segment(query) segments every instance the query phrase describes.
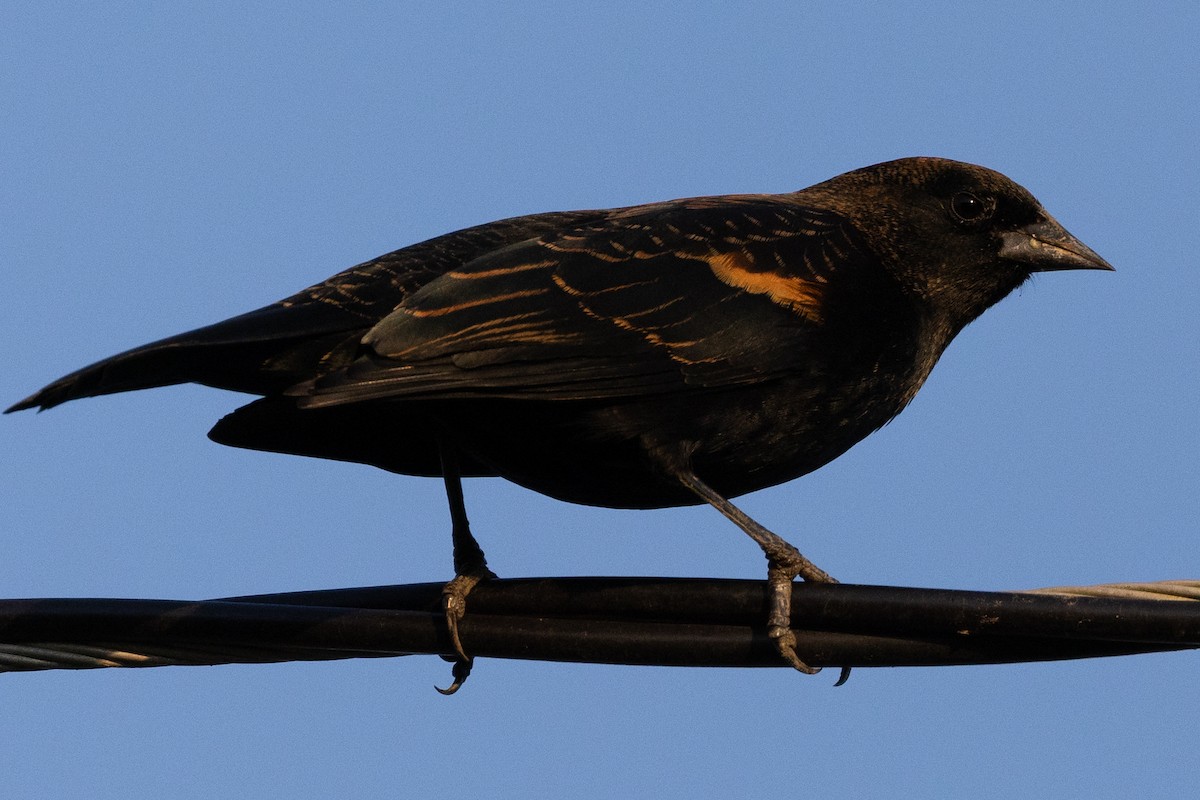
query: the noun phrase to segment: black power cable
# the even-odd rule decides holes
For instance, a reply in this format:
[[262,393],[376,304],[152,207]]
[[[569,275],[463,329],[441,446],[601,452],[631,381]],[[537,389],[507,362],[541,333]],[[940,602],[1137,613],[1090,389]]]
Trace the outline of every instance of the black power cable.
[[[440,604],[442,583],[247,596],[205,601],[93,599],[0,600],[0,671],[269,662],[452,653]],[[1135,597],[1099,588],[1030,593],[1006,593],[853,585],[795,584],[793,594],[793,626],[805,661],[822,667],[974,664],[1066,659],[1200,648],[1200,603],[1177,600],[1196,596],[1196,584],[1151,584],[1151,590]],[[472,593],[459,631],[473,656],[639,665],[785,667],[765,633],[765,585],[762,581],[648,578],[546,578],[485,581]]]

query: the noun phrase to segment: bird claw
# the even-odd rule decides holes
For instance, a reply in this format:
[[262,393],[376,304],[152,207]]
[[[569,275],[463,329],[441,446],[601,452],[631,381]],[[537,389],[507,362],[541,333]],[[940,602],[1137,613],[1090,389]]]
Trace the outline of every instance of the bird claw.
[[444,695],[450,695],[455,693],[470,675],[473,665],[473,658],[466,654],[459,631],[459,623],[466,615],[466,597],[480,581],[496,576],[486,567],[457,575],[442,588],[442,604],[451,644],[456,655],[452,671],[453,683],[445,689],[435,686],[436,691]]
[[445,696],[450,696],[457,692],[465,682],[470,675],[473,665],[473,659],[467,658],[459,658],[454,660],[452,671],[453,682],[450,686],[444,689],[435,685],[434,687],[436,691]]
[[[795,669],[805,674],[812,675],[822,672],[822,668],[811,666],[799,658],[795,650],[796,644],[796,637],[790,628],[777,628],[773,626],[768,629],[768,636],[774,641],[777,652]],[[851,674],[851,667],[843,666],[840,670],[838,679],[834,684],[835,688],[844,685],[848,680]]]
[[843,666],[840,670],[839,677],[834,685],[835,688],[844,685],[848,680],[851,674],[852,668],[848,666]]
[[462,643],[459,631],[459,623],[466,615],[466,596],[483,580],[496,577],[493,573],[486,569],[459,574],[442,588],[442,604],[449,634],[454,651],[462,662],[472,660],[466,653]]
[[798,657],[795,650],[796,644],[796,637],[789,627],[782,626],[769,626],[768,635],[774,642],[777,652],[795,669],[806,674],[812,675],[820,672],[821,668],[811,667]]
[[458,623],[466,614],[466,596],[479,580],[468,580],[468,576],[459,575],[443,587],[442,598],[442,604],[448,630],[452,645],[461,662],[469,660],[462,643],[459,632]]
[[[796,651],[797,640],[790,626],[791,620],[791,595],[793,579],[799,571],[796,563],[785,566],[773,562],[768,569],[769,603],[768,634],[781,657],[796,670],[809,675],[817,674],[822,669],[811,666],[798,657]],[[849,679],[851,667],[842,667],[834,686],[841,686]],[[826,573],[822,572],[817,582],[838,583]]]

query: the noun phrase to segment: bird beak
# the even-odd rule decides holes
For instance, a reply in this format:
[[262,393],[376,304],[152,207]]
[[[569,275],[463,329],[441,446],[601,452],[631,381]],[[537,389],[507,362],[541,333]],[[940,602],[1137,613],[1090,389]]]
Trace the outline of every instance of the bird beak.
[[1022,228],[1002,234],[1002,244],[999,256],[1026,264],[1032,271],[1049,271],[1079,269],[1115,270],[1112,266],[1092,250],[1069,233],[1054,219],[1048,216],[1045,219]]

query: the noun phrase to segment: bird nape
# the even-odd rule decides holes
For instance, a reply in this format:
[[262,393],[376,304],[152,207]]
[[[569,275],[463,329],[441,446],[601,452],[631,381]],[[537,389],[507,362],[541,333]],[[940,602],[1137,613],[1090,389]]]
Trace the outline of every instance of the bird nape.
[[492,222],[415,244],[356,266],[270,306],[121,353],[66,376],[8,409],[47,408],[82,397],[188,382],[263,395],[217,422],[209,437],[230,446],[359,462],[404,474],[443,477],[450,502],[456,576],[444,592],[447,621],[458,657],[453,692],[472,664],[456,632],[471,587],[492,575],[469,528],[460,483],[462,476],[498,476],[567,502],[622,508],[650,508],[709,503],[754,539],[768,558],[768,632],[784,660],[808,673],[790,627],[791,582],[834,580],[785,541],[739,510],[728,498],[798,477],[827,463],[898,414],[913,397],[948,344],[961,329],[1037,271],[1113,268],[1059,225],[1029,192],[996,171],[937,158],[909,158],[859,169],[791,194],[699,197],[615,209],[545,213]]

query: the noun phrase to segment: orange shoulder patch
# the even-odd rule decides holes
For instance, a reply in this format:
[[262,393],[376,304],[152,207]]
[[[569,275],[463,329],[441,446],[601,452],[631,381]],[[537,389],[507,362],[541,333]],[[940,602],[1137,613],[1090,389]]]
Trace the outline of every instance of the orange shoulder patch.
[[823,287],[818,283],[780,274],[767,270],[755,270],[753,258],[745,252],[713,254],[704,258],[717,278],[729,285],[753,294],[765,294],[772,302],[788,308],[815,323],[822,322]]

